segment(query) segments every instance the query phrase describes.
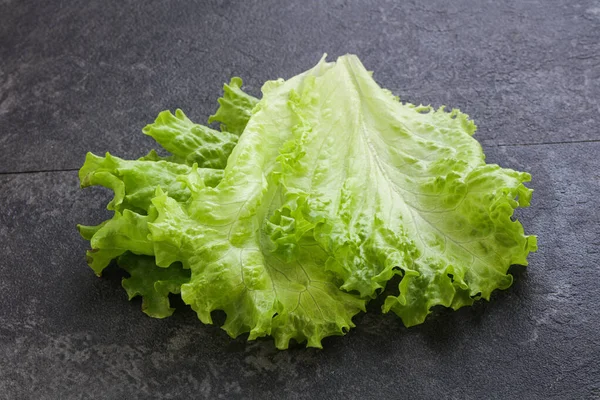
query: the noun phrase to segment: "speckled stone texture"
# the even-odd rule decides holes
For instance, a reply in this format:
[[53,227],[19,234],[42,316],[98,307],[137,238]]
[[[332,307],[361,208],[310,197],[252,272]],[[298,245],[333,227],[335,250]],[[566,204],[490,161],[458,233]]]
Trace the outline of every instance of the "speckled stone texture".
[[[600,399],[600,115],[600,1],[339,1],[316,2],[246,1],[66,1],[0,0],[0,399],[176,399],[180,398],[339,399]],[[357,328],[344,337],[325,339],[323,351],[299,347],[277,352],[270,340],[231,339],[217,327],[202,325],[191,310],[181,303],[173,317],[155,321],[141,313],[139,300],[128,302],[115,268],[99,280],[84,263],[85,242],[76,234],[75,223],[95,224],[107,217],[108,191],[96,188],[79,190],[76,172],[88,150],[128,157],[139,156],[153,145],[139,130],[161,110],[179,107],[200,123],[215,110],[222,83],[235,74],[244,77],[248,91],[258,96],[262,81],[290,77],[313,65],[325,51],[333,57],[348,52],[358,54],[380,83],[410,102],[458,107],[475,118],[489,162],[533,173],[533,206],[518,213],[528,233],[538,234],[540,247],[527,268],[514,267],[515,284],[491,300],[456,312],[438,310],[422,325],[407,330],[394,315],[381,315],[375,302],[370,313],[356,317]]]

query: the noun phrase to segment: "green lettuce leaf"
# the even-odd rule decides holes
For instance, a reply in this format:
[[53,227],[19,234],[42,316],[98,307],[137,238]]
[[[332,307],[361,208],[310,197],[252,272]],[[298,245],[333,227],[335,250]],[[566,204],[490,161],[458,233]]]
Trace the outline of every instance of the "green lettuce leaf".
[[180,292],[181,285],[189,281],[190,271],[183,269],[180,263],[175,263],[166,268],[157,267],[154,261],[153,257],[135,255],[132,253],[128,252],[118,257],[118,265],[130,274],[131,277],[122,279],[122,285],[126,290],[130,300],[139,295],[143,297],[142,306],[142,311],[151,317],[162,318],[170,316],[175,311],[170,306],[168,295],[172,293],[176,294]]
[[177,109],[175,115],[168,111],[161,112],[154,123],[148,125],[143,129],[143,133],[152,137],[165,149],[174,155],[171,161],[183,162],[188,165],[196,164],[203,168],[224,169],[227,159],[238,139],[237,135],[225,131],[219,132],[207,127],[194,123],[186,117],[182,110]]
[[186,201],[190,196],[190,192],[183,182],[177,180],[182,174],[192,175],[209,187],[214,186],[221,180],[224,171],[206,168],[200,169],[195,166],[190,167],[186,165],[174,163],[163,160],[156,161],[140,160],[131,161],[118,158],[107,153],[105,157],[99,157],[89,152],[86,161],[79,172],[81,187],[100,185],[111,189],[115,194],[107,208],[115,211],[112,218],[95,227],[79,225],[78,227],[83,237],[91,241],[92,250],[87,252],[88,265],[99,275],[102,271],[113,259],[129,250],[137,254],[153,255],[153,245],[147,238],[149,232],[147,226],[148,214],[154,211],[151,201],[157,186],[165,188],[175,200]]
[[[161,112],[154,123],[146,126],[144,132],[152,137],[164,148],[173,154],[168,157],[161,157],[153,150],[138,160],[124,160],[106,153],[105,158],[88,153],[79,174],[82,188],[98,185],[111,189],[115,195],[106,208],[114,211],[113,217],[97,226],[77,225],[83,238],[91,241],[92,249],[86,252],[87,264],[100,276],[113,259],[119,257],[118,265],[130,273],[138,274],[136,279],[124,281],[123,285],[130,297],[134,296],[131,286],[135,281],[137,293],[143,296],[143,309],[149,316],[162,317],[170,315],[167,296],[160,301],[155,286],[141,287],[152,280],[142,279],[141,271],[147,268],[150,277],[158,274],[153,257],[143,256],[153,254],[153,245],[148,241],[147,214],[155,212],[151,203],[156,188],[161,187],[168,191],[171,197],[180,201],[187,201],[191,192],[176,177],[194,172],[205,186],[215,187],[224,175],[222,170],[231,151],[237,141],[237,136],[227,132],[218,132],[190,121],[180,109],[174,115],[168,111]],[[227,95],[229,86],[225,85],[226,97],[244,97],[244,101],[223,102],[220,107],[226,115],[229,104],[237,111],[249,115],[255,99],[240,90],[241,80],[235,80],[240,83],[232,94]],[[183,281],[171,280],[170,285],[176,284],[180,286]],[[178,287],[170,289],[170,293],[180,293]],[[163,304],[162,311],[157,310],[158,304]],[[243,119],[239,119],[238,124],[244,124]],[[170,267],[178,270],[182,267]],[[243,104],[249,107],[246,111]]]
[[[292,214],[299,211],[305,219],[314,224],[314,237],[331,256],[326,267],[344,280],[343,290],[357,290],[362,296],[370,296],[383,287],[394,273],[403,275],[398,294],[387,299],[383,310],[393,310],[408,327],[422,322],[435,304],[456,308],[472,303],[475,297],[489,298],[492,291],[509,287],[513,278],[506,273],[511,264],[527,264],[526,255],[537,247],[535,238],[526,236],[520,223],[510,219],[517,206],[528,206],[532,191],[522,184],[530,180],[529,174],[485,164],[483,150],[472,136],[476,127],[465,114],[403,104],[378,86],[356,57],[341,57],[336,64],[321,75],[311,76],[296,92],[291,91],[287,105],[291,112],[288,118],[281,118],[283,111],[276,112],[279,131],[290,132],[293,137],[282,145],[276,163],[281,170],[279,180],[287,199],[283,206]],[[258,140],[276,143],[279,134],[267,137],[257,131]],[[253,133],[252,120],[244,135],[245,140]],[[272,162],[274,155],[263,155],[263,159]],[[266,164],[259,169],[268,170],[273,167]],[[242,152],[242,143],[235,151]],[[224,181],[229,180],[226,169]]]
[[[211,323],[211,311],[222,310],[228,315],[223,328],[233,337],[248,331],[250,339],[271,334],[278,348],[287,348],[290,340],[307,341],[307,346],[320,347],[323,337],[342,334],[353,326],[352,317],[362,309],[367,300],[377,295],[394,275],[401,275],[397,294],[387,297],[382,310],[395,312],[408,327],[423,322],[433,306],[440,305],[457,309],[479,298],[488,299],[493,290],[508,288],[513,278],[506,273],[511,264],[527,264],[527,254],[536,249],[535,237],[525,235],[521,224],[511,219],[516,208],[528,206],[532,191],[524,186],[530,175],[486,164],[480,144],[472,137],[476,126],[463,113],[401,103],[390,92],[378,86],[356,56],[345,56],[330,64],[323,59],[314,68],[289,80],[268,81],[263,87],[263,98],[253,107],[217,185],[207,183],[195,166],[156,184],[154,193],[144,192],[151,203],[144,214],[125,209],[120,217],[101,226],[82,228],[82,234],[91,239],[93,248],[106,252],[105,259],[121,250],[154,256],[157,266],[167,268],[177,262],[192,273],[180,289],[183,300],[195,310],[202,322]],[[115,189],[115,198],[127,199],[128,190],[105,175],[93,182]],[[218,120],[228,129],[240,133],[232,114],[222,110]],[[190,153],[181,141],[168,139],[176,156],[184,160]],[[234,111],[237,103],[222,101],[220,110],[227,106]],[[113,209],[125,201],[112,200]]]
[[244,130],[252,114],[252,111],[259,101],[258,99],[248,94],[241,90],[242,79],[238,77],[233,77],[228,85],[224,85],[224,95],[218,101],[220,106],[215,114],[209,117],[208,123],[221,122],[221,130],[233,133],[239,136]]

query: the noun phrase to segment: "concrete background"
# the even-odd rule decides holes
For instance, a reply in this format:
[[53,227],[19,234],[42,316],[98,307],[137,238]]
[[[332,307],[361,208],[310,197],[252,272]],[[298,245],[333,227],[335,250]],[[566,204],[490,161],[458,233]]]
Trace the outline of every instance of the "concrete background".
[[[491,399],[600,399],[600,213],[600,2],[596,1],[350,1],[296,2],[264,1],[64,1],[0,0],[0,399],[154,399],[201,398],[320,399]],[[475,119],[488,162],[532,173],[533,205],[518,214],[528,233],[537,234],[540,250],[531,256],[529,268],[514,267],[515,284],[486,302],[455,312],[439,310],[422,325],[407,330],[394,315],[380,315],[377,304],[370,305],[371,312],[356,318],[357,327],[344,337],[325,339],[323,351],[299,347],[277,352],[270,339],[248,342],[243,338],[232,340],[216,326],[204,326],[182,302],[172,317],[158,321],[140,313],[140,300],[128,301],[115,268],[98,280],[83,261],[87,243],[77,235],[76,223],[95,224],[110,215],[104,208],[111,194],[99,188],[79,190],[77,173],[87,150],[129,158],[143,155],[154,143],[139,131],[163,109],[182,108],[193,120],[204,121],[215,109],[222,84],[235,74],[244,78],[247,90],[257,96],[264,80],[292,76],[314,65],[325,51],[332,57],[355,52],[380,83],[408,102],[457,107]]]

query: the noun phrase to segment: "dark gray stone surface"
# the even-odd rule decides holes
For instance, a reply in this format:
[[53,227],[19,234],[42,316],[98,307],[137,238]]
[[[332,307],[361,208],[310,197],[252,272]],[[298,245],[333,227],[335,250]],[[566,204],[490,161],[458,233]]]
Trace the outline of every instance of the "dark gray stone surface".
[[519,143],[569,141],[597,139],[600,86],[600,5],[594,1],[481,1],[477,0],[445,1],[350,1],[336,0],[320,2],[242,1],[76,1],[47,2],[2,0],[0,18],[0,143],[5,151],[0,161],[0,172],[65,168],[78,168],[87,150],[103,153],[108,150],[125,157],[138,156],[152,141],[137,133],[163,109],[181,108],[201,123],[214,111],[222,83],[234,75],[241,75],[255,95],[265,80],[292,76],[314,65],[325,51],[333,57],[348,52],[358,54],[368,68],[375,70],[377,80],[407,101],[457,107],[477,118],[483,143]]
[[[354,399],[386,398],[527,399],[600,399],[600,214],[597,203],[600,196],[600,3],[592,1],[422,2],[238,2],[220,1],[198,2],[67,1],[45,3],[31,1],[0,0],[0,325],[0,399],[173,399],[177,398]],[[223,81],[240,74],[255,95],[264,79],[291,76],[313,65],[324,51],[334,55],[357,53],[382,84],[409,101],[457,106],[474,117],[489,161],[533,173],[534,205],[519,214],[528,232],[539,236],[540,251],[532,255],[528,269],[516,268],[514,287],[494,295],[492,301],[454,312],[438,311],[421,326],[406,329],[394,315],[381,315],[373,303],[370,313],[355,318],[358,326],[345,337],[325,339],[323,351],[300,347],[277,352],[269,339],[252,342],[231,339],[217,327],[202,325],[190,309],[181,305],[172,317],[159,321],[141,314],[139,301],[128,302],[116,270],[99,280],[84,263],[85,243],[75,231],[75,223],[97,223],[109,215],[104,209],[109,194],[100,189],[79,190],[75,171],[56,171],[79,168],[87,150],[131,157],[144,153],[153,144],[138,131],[162,109],[180,107],[201,122],[213,111]]]

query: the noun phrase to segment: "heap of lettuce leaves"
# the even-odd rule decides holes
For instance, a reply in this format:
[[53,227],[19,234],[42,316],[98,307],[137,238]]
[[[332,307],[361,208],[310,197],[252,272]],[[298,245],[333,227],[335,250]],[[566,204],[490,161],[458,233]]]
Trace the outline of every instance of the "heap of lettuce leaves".
[[223,310],[227,315],[223,328],[232,338],[247,332],[250,339],[271,335],[279,349],[287,348],[291,339],[319,348],[324,337],[343,334],[354,326],[352,318],[398,274],[402,278],[396,290],[384,300],[383,311],[396,313],[407,327],[423,322],[433,306],[440,305],[457,309],[512,285],[512,276],[506,272],[512,264],[527,265],[527,253],[536,250],[536,237],[525,235],[522,225],[512,218],[515,208],[529,206],[532,191],[522,184],[530,180],[529,174],[486,164],[480,144],[472,136],[477,127],[461,112],[402,103],[388,91],[378,86],[356,56],[346,55],[333,62],[320,61],[315,67],[290,79],[265,82],[260,100],[242,92],[240,78],[233,78],[219,101],[220,107],[208,122],[220,122],[220,131],[191,122],[181,110],[163,112],[143,130],[172,155],[163,158],[154,151],[137,160],[123,160],[107,153],[104,158],[89,153],[79,173],[82,187],[99,185],[112,189],[114,197],[108,205],[114,217],[97,226],[78,226],[83,237],[92,243],[87,262],[98,276],[113,259],[131,275],[122,281],[129,297],[143,296],[143,312],[158,319],[172,314],[168,294],[179,293],[205,323],[212,323],[211,311]]

